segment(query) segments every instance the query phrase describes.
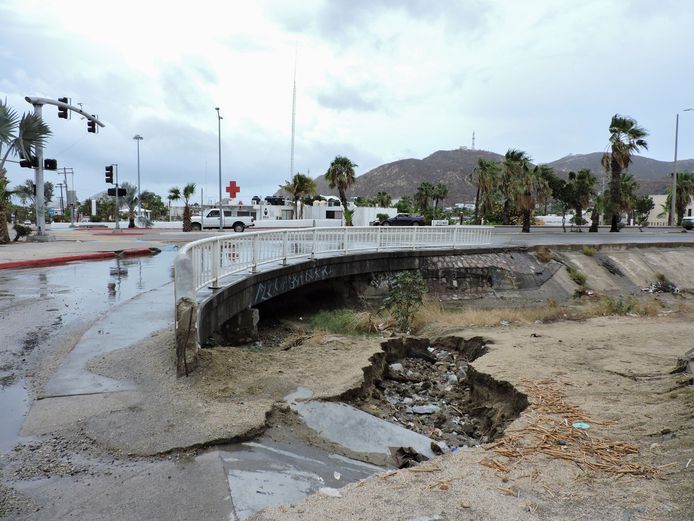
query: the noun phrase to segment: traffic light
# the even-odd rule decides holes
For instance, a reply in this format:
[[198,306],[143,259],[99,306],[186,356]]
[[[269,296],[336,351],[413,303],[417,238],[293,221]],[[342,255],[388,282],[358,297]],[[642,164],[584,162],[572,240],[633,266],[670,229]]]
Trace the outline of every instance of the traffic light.
[[[89,119],[88,122],[88,132],[92,133],[96,133],[96,123],[93,119]],[[96,116],[92,114],[92,117],[96,117]]]
[[124,188],[108,188],[107,191],[108,196],[116,196],[116,194],[120,197],[124,197],[126,194],[126,189]]
[[21,159],[19,163],[20,167],[27,168],[37,168],[38,166],[38,160],[36,157],[32,157],[29,159]]
[[105,169],[105,180],[108,184],[109,183],[113,184],[113,166],[106,166]]
[[57,170],[57,160],[55,159],[44,159],[44,169],[47,170]]
[[[63,107],[58,107],[58,117],[62,119],[68,119],[68,109]],[[69,99],[66,97],[62,97],[57,99],[59,100],[57,101],[67,104],[69,103]]]

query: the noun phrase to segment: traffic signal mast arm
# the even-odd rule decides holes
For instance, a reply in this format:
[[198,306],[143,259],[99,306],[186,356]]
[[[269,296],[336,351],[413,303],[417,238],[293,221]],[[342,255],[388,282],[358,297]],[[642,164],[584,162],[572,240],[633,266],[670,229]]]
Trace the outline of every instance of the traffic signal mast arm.
[[106,127],[97,117],[83,110],[79,107],[73,106],[67,103],[60,101],[46,98],[32,97],[26,96],[25,100],[34,106],[41,105],[54,105],[60,108],[69,110],[78,113],[102,128]]

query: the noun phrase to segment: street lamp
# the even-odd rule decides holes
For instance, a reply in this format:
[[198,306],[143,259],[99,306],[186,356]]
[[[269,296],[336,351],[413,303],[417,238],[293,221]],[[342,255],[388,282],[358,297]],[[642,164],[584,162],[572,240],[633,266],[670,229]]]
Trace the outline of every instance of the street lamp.
[[216,106],[215,110],[217,111],[218,121],[218,141],[219,173],[219,230],[222,231],[223,229],[223,217],[222,196],[222,192],[221,149],[221,120],[223,119],[220,113],[220,108]]
[[140,182],[140,141],[144,139],[141,135],[137,134],[133,138],[137,143],[137,186],[138,190],[137,194],[138,204],[138,218],[141,217],[141,205]]
[[[674,157],[673,180],[671,194],[671,206],[670,213],[668,221],[668,226],[676,225],[675,217],[676,213],[676,209],[677,173],[677,162],[678,140],[679,112],[676,115],[676,127],[675,138]],[[690,111],[694,111],[691,107],[683,110],[683,112]]]

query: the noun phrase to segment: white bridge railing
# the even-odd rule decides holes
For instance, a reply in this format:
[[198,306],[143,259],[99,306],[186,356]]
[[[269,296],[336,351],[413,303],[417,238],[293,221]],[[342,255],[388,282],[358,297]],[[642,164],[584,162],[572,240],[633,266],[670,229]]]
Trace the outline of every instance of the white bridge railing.
[[220,278],[239,272],[256,272],[259,266],[275,262],[285,265],[290,259],[303,258],[312,258],[320,254],[345,254],[357,252],[407,250],[424,250],[454,248],[490,244],[492,226],[454,226],[416,227],[352,227],[293,229],[228,234],[195,241],[184,246],[180,251],[191,259],[193,270],[193,287],[195,291],[207,286],[218,287]]

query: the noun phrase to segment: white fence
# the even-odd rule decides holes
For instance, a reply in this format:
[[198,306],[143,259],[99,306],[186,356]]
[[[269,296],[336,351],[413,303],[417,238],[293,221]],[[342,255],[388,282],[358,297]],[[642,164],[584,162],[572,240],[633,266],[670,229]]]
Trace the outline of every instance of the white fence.
[[368,227],[319,228],[250,232],[208,238],[189,243],[181,249],[180,253],[189,257],[192,263],[194,292],[206,286],[219,287],[219,278],[239,272],[256,272],[259,266],[272,263],[286,265],[290,259],[315,257],[316,255],[403,250],[424,250],[456,248],[490,244],[492,226],[402,227]]

